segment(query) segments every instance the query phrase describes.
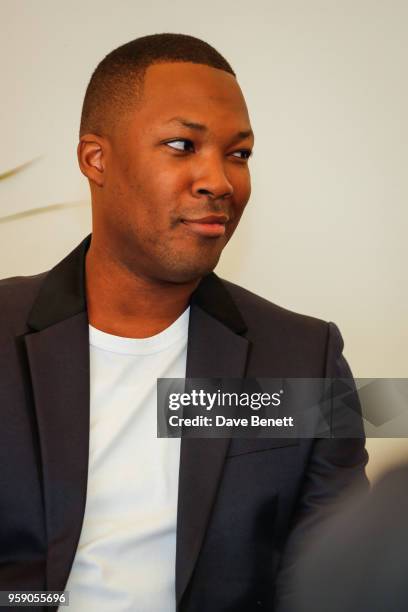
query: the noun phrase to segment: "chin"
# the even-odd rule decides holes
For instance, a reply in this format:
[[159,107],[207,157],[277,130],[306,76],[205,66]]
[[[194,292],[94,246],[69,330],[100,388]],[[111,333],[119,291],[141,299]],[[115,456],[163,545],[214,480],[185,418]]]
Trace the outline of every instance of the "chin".
[[167,281],[169,282],[181,284],[195,281],[212,272],[216,266],[220,257],[220,253],[218,256],[206,260],[202,259],[198,261],[182,261],[174,262],[166,268],[165,275]]

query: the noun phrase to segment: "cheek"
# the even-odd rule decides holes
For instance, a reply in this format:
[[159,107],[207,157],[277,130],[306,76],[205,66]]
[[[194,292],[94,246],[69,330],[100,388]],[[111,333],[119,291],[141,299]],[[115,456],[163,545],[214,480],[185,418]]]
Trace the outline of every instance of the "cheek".
[[236,174],[233,180],[234,194],[234,209],[235,217],[233,222],[227,231],[227,241],[230,239],[238,224],[251,194],[251,186],[249,170],[243,170],[240,174]]
[[168,169],[161,168],[157,166],[146,168],[146,172],[142,175],[133,176],[128,186],[129,188],[126,205],[131,223],[135,229],[142,228],[143,232],[153,236],[162,231],[167,231],[172,224],[172,220],[178,213],[188,184],[186,178]]
[[165,195],[169,198],[173,198],[189,189],[193,180],[192,174],[186,164],[183,168],[180,164],[167,164],[162,166],[158,166],[154,174],[150,179],[152,186],[156,192]]
[[251,192],[251,183],[249,169],[243,169],[241,173],[235,175],[233,184],[234,188],[235,201],[237,202],[237,207],[243,210],[246,204],[249,199]]

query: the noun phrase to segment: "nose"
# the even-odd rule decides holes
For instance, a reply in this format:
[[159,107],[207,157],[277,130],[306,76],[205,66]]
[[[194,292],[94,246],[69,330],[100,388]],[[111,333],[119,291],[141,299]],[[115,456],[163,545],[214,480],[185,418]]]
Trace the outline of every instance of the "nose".
[[201,197],[205,195],[215,200],[229,198],[235,193],[232,185],[227,178],[222,160],[217,157],[219,156],[214,156],[205,161],[201,160],[200,167],[197,178],[194,181],[192,187],[193,195],[196,197]]

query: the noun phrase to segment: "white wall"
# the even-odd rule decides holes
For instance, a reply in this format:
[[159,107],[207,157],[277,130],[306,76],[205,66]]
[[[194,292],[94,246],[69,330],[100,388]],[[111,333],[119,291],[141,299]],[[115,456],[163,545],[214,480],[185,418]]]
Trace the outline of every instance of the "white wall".
[[[87,185],[77,167],[75,151],[82,98],[92,70],[104,55],[118,45],[145,34],[165,31],[189,33],[207,40],[222,52],[234,66],[248,103],[257,141],[252,166],[253,194],[240,227],[224,255],[216,272],[288,308],[337,322],[346,341],[346,354],[357,377],[408,377],[408,291],[406,278],[408,205],[407,168],[408,128],[407,43],[408,3],[404,0],[308,0],[261,0],[251,3],[235,0],[196,2],[189,0],[138,2],[131,0],[74,0],[64,3],[53,0],[1,0],[1,44],[2,69],[0,174],[31,159],[38,160],[20,173],[0,183],[0,277],[43,271],[60,259],[91,229]],[[408,455],[407,440],[370,440],[370,476],[376,476],[388,465]],[[4,217],[24,210],[59,203],[69,204],[65,209],[5,221]]]

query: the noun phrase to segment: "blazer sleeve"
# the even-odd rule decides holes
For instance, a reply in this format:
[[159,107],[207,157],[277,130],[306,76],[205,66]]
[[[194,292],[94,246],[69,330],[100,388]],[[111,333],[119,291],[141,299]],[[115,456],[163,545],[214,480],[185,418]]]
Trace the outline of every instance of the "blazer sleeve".
[[[365,439],[360,406],[357,395],[354,395],[356,404],[353,414],[353,431],[359,430],[359,437],[317,438],[313,440],[305,469],[303,482],[291,525],[289,535],[284,549],[275,587],[275,611],[280,612],[293,612],[292,601],[296,587],[294,577],[296,566],[308,541],[319,537],[320,531],[329,519],[340,511],[343,501],[355,493],[367,490],[370,486],[364,469],[369,458],[365,447]],[[328,334],[325,370],[325,377],[336,379],[349,379],[347,383],[356,389],[350,368],[342,353],[344,343],[339,330],[334,323],[328,323]],[[341,415],[334,414],[334,423],[341,424],[343,420]],[[310,442],[310,440],[300,440],[301,444]]]

